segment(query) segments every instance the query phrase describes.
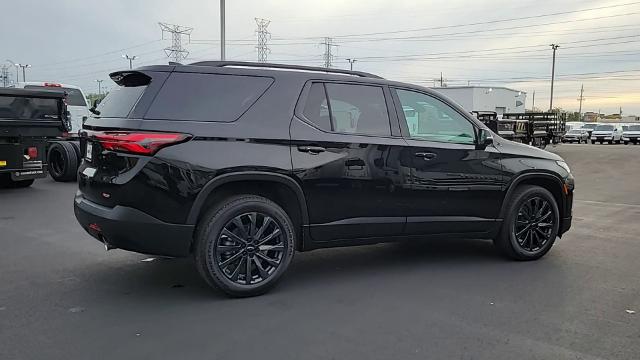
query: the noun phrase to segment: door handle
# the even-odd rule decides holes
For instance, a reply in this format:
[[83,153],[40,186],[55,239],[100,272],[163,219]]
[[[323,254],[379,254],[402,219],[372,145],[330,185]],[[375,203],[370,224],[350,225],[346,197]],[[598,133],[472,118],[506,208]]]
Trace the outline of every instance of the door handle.
[[298,150],[301,152],[306,152],[315,155],[320,153],[326,151],[326,148],[318,146],[298,146]]
[[437,154],[428,152],[416,152],[415,155],[417,157],[423,158],[425,160],[431,160],[437,157]]

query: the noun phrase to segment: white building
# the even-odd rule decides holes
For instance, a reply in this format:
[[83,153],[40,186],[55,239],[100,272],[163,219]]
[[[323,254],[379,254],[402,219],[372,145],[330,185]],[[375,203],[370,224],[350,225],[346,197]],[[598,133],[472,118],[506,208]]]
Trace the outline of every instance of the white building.
[[525,113],[526,92],[510,89],[505,87],[471,86],[451,86],[449,87],[441,87],[432,89],[442,93],[456,102],[469,112],[474,111],[494,111],[499,115],[506,113]]

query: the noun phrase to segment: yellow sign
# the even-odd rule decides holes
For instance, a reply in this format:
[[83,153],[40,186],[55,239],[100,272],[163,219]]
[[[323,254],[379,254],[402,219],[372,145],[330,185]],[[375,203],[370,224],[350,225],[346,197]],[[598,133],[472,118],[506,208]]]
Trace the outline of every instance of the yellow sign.
[[0,167],[3,167],[7,165],[7,162],[3,160],[0,160]]

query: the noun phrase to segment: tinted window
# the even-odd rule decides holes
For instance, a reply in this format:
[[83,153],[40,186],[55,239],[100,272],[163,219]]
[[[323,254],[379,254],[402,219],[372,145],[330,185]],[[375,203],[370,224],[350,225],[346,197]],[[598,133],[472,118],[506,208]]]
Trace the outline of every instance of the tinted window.
[[405,120],[411,137],[435,141],[469,144],[473,144],[475,140],[474,129],[473,125],[459,113],[443,102],[430,96],[417,92],[397,89],[396,90],[402,106]]
[[376,135],[390,135],[390,127],[388,114],[383,91],[381,87],[345,84],[334,84],[326,83],[326,88],[331,110],[332,130],[337,132]]
[[134,87],[118,87],[110,91],[108,95],[99,103],[97,109],[100,113],[99,117],[115,117],[126,118],[129,114],[143,93],[147,86],[136,86]]
[[332,131],[331,125],[331,121],[327,104],[326,92],[323,83],[314,83],[311,87],[305,103],[303,114],[305,118],[312,122],[321,129],[328,131]]
[[60,119],[60,116],[58,108],[58,100],[54,99],[22,97],[4,96],[0,96],[0,118],[11,119],[22,119],[45,120],[55,120]]
[[31,85],[25,85],[24,89],[33,89],[53,91],[57,91],[66,92],[67,96],[67,104],[70,106],[87,106],[86,101],[82,92],[78,89],[73,88],[55,87],[50,87]]
[[213,74],[173,73],[165,83],[145,116],[150,119],[188,120],[193,121],[218,121],[229,122],[237,120],[268,88],[273,81],[271,78]]

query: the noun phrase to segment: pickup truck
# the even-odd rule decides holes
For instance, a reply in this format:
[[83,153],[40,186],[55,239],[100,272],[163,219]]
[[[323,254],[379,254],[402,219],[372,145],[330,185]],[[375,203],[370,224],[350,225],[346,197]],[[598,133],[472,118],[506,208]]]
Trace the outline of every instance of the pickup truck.
[[[34,183],[34,179],[45,177],[47,169],[49,140],[60,137],[71,129],[65,98],[67,94],[56,91],[32,90],[8,88],[0,90],[0,187],[27,187]],[[70,151],[74,151],[72,146]]]

